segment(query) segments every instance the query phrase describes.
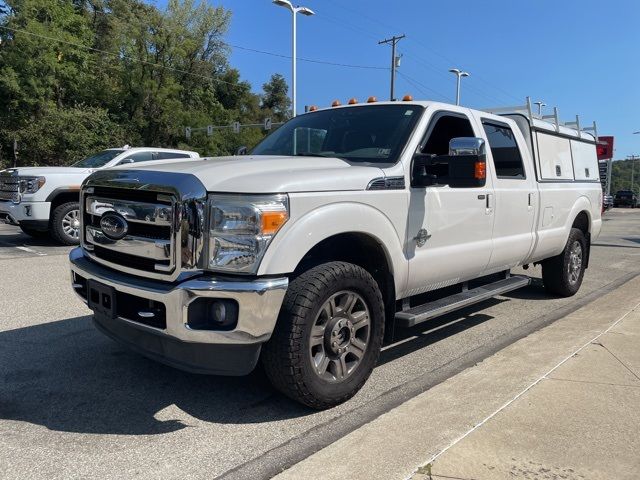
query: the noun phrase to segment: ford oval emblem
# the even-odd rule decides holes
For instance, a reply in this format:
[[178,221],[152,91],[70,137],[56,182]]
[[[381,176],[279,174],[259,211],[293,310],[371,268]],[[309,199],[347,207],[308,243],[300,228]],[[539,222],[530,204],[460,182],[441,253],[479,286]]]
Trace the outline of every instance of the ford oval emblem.
[[118,214],[113,212],[108,212],[101,217],[100,226],[103,233],[109,238],[115,240],[119,240],[126,236],[128,232],[128,224],[125,218]]

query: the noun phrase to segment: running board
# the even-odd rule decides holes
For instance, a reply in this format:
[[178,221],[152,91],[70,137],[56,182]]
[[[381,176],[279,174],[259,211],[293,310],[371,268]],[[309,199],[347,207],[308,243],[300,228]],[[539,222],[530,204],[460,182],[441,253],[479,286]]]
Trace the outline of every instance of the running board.
[[491,298],[529,285],[530,281],[529,277],[516,275],[492,283],[456,294],[402,311],[395,313],[395,326],[402,327],[408,328],[428,320]]

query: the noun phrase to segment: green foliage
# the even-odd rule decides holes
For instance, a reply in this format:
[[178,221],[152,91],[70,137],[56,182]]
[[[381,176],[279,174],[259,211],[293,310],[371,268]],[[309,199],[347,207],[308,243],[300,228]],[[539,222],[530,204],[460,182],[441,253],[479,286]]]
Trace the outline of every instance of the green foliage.
[[[620,190],[631,190],[632,168],[632,160],[619,160],[612,163],[611,194],[613,195]],[[640,158],[635,160],[635,167],[633,173],[633,189],[635,193],[640,195]]]
[[227,130],[217,131],[210,137],[198,132],[188,142],[184,135],[185,126],[228,125],[235,121],[260,124],[267,115],[277,122],[287,118],[289,106],[286,83],[281,75],[274,75],[264,86],[264,97],[251,92],[251,84],[241,81],[240,74],[227,63],[228,52],[222,40],[230,21],[230,13],[221,7],[212,7],[203,0],[170,0],[164,11],[140,0],[0,0],[0,28],[0,49],[0,168],[13,163],[13,141],[18,140],[20,165],[42,164],[57,165],[66,164],[96,150],[124,144],[195,149],[204,155],[232,154],[240,145],[253,146],[265,135],[261,128],[243,129],[239,135]]

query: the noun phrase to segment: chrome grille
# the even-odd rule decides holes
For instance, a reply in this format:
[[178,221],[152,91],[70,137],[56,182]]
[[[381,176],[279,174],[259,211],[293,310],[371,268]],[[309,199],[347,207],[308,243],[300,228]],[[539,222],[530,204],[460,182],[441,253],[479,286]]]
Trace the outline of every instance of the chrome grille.
[[19,186],[19,177],[9,174],[0,174],[0,201],[12,201],[17,203],[20,199]]
[[[204,206],[206,202],[206,190],[193,175],[156,172],[120,170],[96,172],[87,179],[81,191],[82,219],[82,232],[81,243],[87,255],[93,260],[123,272],[158,279],[175,280],[183,271],[201,269],[204,238]],[[102,217],[110,211],[125,219],[127,227],[122,238],[114,238],[112,231],[108,236],[101,224]]]

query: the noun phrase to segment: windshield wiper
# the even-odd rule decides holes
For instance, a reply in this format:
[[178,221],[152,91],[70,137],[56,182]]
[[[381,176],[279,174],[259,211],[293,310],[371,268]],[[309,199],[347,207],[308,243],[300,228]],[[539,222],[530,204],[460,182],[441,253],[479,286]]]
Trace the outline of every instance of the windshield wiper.
[[295,156],[300,156],[319,157],[328,158],[328,156],[323,154],[307,152],[302,152],[300,153],[296,153]]

